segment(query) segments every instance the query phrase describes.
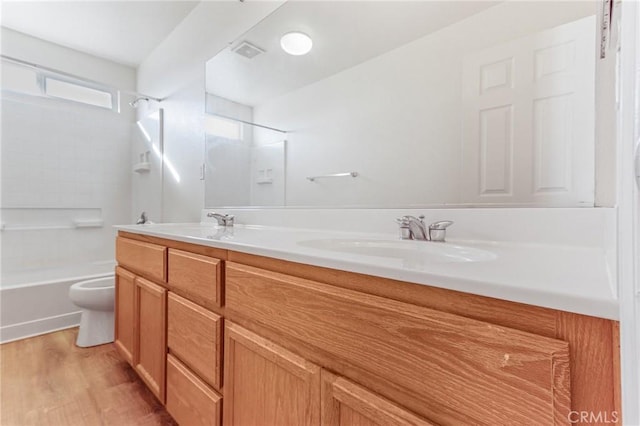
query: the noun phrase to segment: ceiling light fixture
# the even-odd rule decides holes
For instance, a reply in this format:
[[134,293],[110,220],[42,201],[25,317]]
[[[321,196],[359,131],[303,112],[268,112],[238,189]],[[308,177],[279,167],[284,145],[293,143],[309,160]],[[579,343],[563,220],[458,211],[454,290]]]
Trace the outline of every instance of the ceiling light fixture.
[[291,55],[298,56],[307,54],[312,48],[313,44],[312,39],[308,35],[297,31],[284,34],[281,38],[280,43],[283,50],[287,53]]

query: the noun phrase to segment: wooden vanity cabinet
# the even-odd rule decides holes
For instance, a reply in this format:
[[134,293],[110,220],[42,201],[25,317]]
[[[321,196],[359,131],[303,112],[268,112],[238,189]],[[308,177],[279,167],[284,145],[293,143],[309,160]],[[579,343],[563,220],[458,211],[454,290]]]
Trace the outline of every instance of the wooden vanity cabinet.
[[170,246],[171,242],[138,236],[119,234],[116,243],[118,282],[116,292],[116,346],[125,359],[131,364],[147,386],[166,407],[175,420],[184,425],[219,426],[222,418],[222,347],[223,317],[210,309],[220,312],[223,304],[223,260],[213,257],[225,251],[203,252],[196,246],[181,244],[179,248]]
[[292,425],[352,426],[494,424],[568,424],[570,412],[608,413],[609,418],[620,418],[619,345],[618,322],[453,291],[179,242],[120,232],[118,240],[119,266],[116,273],[116,347],[154,392],[181,425],[269,426]]

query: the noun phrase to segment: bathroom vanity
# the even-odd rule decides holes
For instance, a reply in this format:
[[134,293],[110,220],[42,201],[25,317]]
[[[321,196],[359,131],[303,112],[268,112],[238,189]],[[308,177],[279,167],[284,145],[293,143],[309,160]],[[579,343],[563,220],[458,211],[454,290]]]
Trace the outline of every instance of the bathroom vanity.
[[[418,278],[420,269],[425,277],[432,268],[419,268],[411,258],[396,266],[398,280],[379,253],[371,257],[368,275],[354,261],[365,256],[333,250],[336,239],[319,232],[334,243],[308,243],[308,235],[300,231],[297,251],[282,248],[288,234],[284,230],[254,229],[229,229],[205,225],[175,226],[120,226],[116,246],[116,346],[178,423],[185,425],[358,425],[561,424],[578,423],[582,412],[594,413],[603,424],[620,420],[619,322],[596,312],[571,312],[558,308],[568,301],[550,295],[546,306],[536,306],[501,284],[495,287],[515,296],[505,300],[456,289],[455,285],[429,285]],[[466,289],[464,272],[472,262],[459,262],[461,289]],[[334,245],[322,255],[322,244]],[[532,294],[531,289],[521,289],[521,295]],[[386,252],[403,249],[392,245]]]

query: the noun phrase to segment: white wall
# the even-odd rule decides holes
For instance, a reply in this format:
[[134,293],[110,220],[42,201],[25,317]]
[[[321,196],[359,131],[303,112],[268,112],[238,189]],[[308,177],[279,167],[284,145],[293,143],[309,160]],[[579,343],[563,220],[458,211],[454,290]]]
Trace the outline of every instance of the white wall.
[[[114,224],[128,223],[130,207],[130,179],[129,142],[133,111],[126,109],[122,115],[109,110],[50,99],[3,93],[2,99],[1,164],[0,170],[2,191],[2,221],[6,228],[0,233],[2,249],[2,274],[34,268],[51,268],[113,259]],[[134,89],[136,70],[2,28],[2,50],[4,54],[128,90]],[[74,221],[103,220],[103,227],[73,229]]]
[[[164,99],[158,106],[164,109],[164,148],[166,157],[172,164],[180,180],[176,180],[172,172],[165,167],[163,175],[163,191],[155,196],[162,199],[162,222],[199,222],[201,210],[204,204],[204,185],[200,178],[200,168],[204,160],[204,146],[205,62],[283,3],[279,1],[251,1],[247,2],[227,1],[201,2],[150,55],[138,68],[137,87],[140,92]],[[145,114],[144,108],[140,108],[140,114]],[[139,206],[142,210],[148,207]]]
[[[133,68],[90,55],[17,32],[0,26],[1,46],[2,54],[65,72],[108,85],[129,90],[135,90],[136,78],[136,73]],[[128,110],[124,114],[132,114]]]

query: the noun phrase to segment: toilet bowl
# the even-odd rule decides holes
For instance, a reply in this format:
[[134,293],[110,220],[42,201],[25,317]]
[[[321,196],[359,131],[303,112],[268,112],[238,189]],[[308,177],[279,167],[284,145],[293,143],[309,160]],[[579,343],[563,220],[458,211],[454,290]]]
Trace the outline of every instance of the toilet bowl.
[[80,282],[72,285],[69,290],[69,296],[72,302],[82,309],[80,325],[78,336],[75,344],[80,347],[87,347],[99,345],[112,342],[114,339],[114,309],[115,277],[112,275],[106,277]]

